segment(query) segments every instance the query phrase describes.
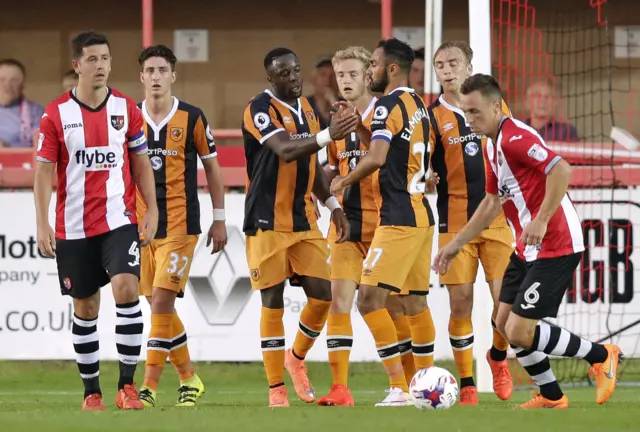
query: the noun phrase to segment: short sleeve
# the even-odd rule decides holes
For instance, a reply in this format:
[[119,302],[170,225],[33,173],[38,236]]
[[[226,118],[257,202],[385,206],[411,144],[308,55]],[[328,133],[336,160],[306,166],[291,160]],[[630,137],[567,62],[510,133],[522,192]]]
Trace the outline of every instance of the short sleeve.
[[399,99],[395,96],[391,95],[379,99],[376,103],[372,117],[371,126],[372,135],[371,140],[381,139],[390,142],[394,136],[398,134],[402,130],[403,124],[402,114],[398,103]]
[[285,130],[283,126],[278,119],[274,109],[270,106],[269,99],[261,95],[254,99],[245,110],[243,118],[243,128],[248,132],[262,144],[275,134]]
[[194,129],[194,141],[197,153],[202,160],[218,156],[213,136],[206,118],[202,112],[200,112],[197,118]]
[[43,162],[49,162],[56,163],[59,161],[60,147],[60,142],[54,121],[52,119],[46,112],[40,120],[37,153],[37,160]]
[[506,159],[511,162],[512,161],[523,167],[535,170],[546,175],[563,158],[547,147],[542,138],[524,130],[520,130],[517,135],[513,134],[506,143],[503,138],[502,147]]
[[327,156],[329,168],[333,170],[338,170],[338,166],[337,145],[335,141],[331,141],[327,147]]
[[498,195],[498,180],[491,163],[493,156],[493,144],[489,143],[484,146],[485,166],[485,175],[486,173],[485,189],[488,194]]
[[126,135],[127,139],[128,151],[137,154],[145,154],[147,151],[147,142],[144,130],[142,113],[140,108],[133,102],[129,102],[128,110],[130,116],[129,127]]

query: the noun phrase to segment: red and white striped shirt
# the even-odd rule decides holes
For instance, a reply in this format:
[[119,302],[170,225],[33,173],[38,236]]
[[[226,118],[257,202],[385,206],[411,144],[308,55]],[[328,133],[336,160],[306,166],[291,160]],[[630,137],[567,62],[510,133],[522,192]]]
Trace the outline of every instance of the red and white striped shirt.
[[136,224],[136,188],[132,178],[129,157],[130,153],[141,154],[147,152],[147,144],[144,132],[142,115],[134,100],[112,89],[108,89],[107,99],[94,110],[75,99],[74,91],[68,92],[47,106],[40,122],[40,131],[37,155],[39,161],[57,163],[57,174],[56,237],[60,239],[78,239],[96,236],[128,224]]
[[506,118],[502,121],[495,145],[490,139],[485,146],[489,163],[486,167],[486,192],[500,196],[505,215],[516,239],[516,253],[527,261],[534,261],[539,258],[549,258],[563,256],[584,251],[583,233],[579,216],[572,202],[566,193],[559,207],[548,223],[547,231],[540,246],[525,246],[521,239],[522,231],[537,215],[544,199],[546,188],[546,176],[555,165],[560,161],[561,157],[547,147],[544,141],[536,131],[524,123],[514,119]]

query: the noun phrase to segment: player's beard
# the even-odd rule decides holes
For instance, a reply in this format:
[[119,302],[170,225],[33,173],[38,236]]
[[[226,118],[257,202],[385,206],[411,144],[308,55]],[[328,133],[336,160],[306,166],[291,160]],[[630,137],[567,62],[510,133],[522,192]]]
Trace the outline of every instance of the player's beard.
[[377,81],[372,77],[372,81],[370,86],[369,88],[371,92],[376,93],[384,93],[389,83],[389,77],[386,69],[385,69],[382,77]]

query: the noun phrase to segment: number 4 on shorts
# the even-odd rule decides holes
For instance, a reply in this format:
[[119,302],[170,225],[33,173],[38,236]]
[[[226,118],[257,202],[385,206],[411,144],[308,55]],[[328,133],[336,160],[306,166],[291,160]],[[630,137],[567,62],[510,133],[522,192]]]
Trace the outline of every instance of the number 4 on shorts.
[[138,243],[137,241],[134,241],[131,245],[128,253],[134,257],[134,260],[129,262],[128,263],[130,267],[135,267],[140,265],[140,254],[139,250]]

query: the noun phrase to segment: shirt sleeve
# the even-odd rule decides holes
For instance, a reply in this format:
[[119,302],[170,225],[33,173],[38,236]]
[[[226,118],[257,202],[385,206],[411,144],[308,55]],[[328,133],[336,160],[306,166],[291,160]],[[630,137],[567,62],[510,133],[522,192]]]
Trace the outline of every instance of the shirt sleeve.
[[503,141],[502,148],[506,158],[510,161],[514,161],[519,165],[526,168],[533,169],[546,175],[562,158],[547,146],[542,138],[531,133],[527,132],[521,130],[518,135],[513,135],[509,138],[507,143]]
[[274,109],[271,106],[267,98],[259,96],[250,103],[245,110],[243,118],[243,128],[248,132],[262,144],[275,134],[285,130],[283,126],[278,119]]
[[203,112],[200,112],[196,121],[194,131],[194,141],[197,153],[202,160],[218,156],[213,136],[208,122]]
[[140,108],[133,102],[129,102],[129,111],[130,117],[129,126],[126,137],[127,137],[127,144],[129,152],[131,152],[139,155],[146,154],[148,150],[146,137],[144,131],[144,126],[142,114]]
[[56,128],[55,123],[47,113],[45,113],[40,120],[37,153],[37,161],[56,163],[59,161],[60,149],[60,140]]
[[393,96],[385,96],[377,101],[374,110],[371,123],[371,127],[372,135],[371,140],[381,139],[390,143],[393,137],[401,131],[403,126],[402,116],[397,97]]

